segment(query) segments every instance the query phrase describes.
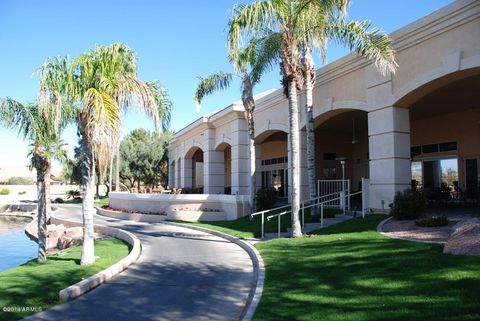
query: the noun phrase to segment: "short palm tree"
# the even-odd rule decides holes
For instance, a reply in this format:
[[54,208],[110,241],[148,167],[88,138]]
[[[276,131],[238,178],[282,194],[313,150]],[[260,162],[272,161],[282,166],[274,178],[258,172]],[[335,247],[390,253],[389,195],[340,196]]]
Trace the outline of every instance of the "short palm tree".
[[247,127],[249,138],[250,174],[250,195],[251,213],[255,212],[256,176],[256,157],[254,140],[255,136],[253,113],[255,109],[255,103],[253,95],[253,87],[260,82],[262,74],[269,68],[276,57],[278,50],[272,50],[267,42],[256,39],[252,39],[247,47],[243,48],[238,48],[238,52],[232,56],[231,62],[234,66],[235,72],[231,73],[219,72],[211,75],[205,78],[199,77],[199,83],[195,93],[194,100],[198,109],[200,108],[203,98],[217,91],[225,89],[229,87],[234,76],[241,80],[241,97],[245,112],[245,117],[247,121]]
[[[228,42],[229,52],[234,56],[242,42],[242,38],[246,35],[255,35],[276,34],[280,41],[280,49],[282,81],[288,99],[289,123],[289,142],[290,152],[289,163],[292,179],[291,198],[292,216],[292,237],[298,237],[302,235],[298,213],[300,208],[299,144],[299,130],[297,96],[297,91],[303,87],[304,78],[302,74],[302,45],[320,43],[321,53],[324,53],[324,49],[328,39],[332,39],[341,43],[347,44],[353,49],[369,58],[382,57],[386,59],[376,61],[381,65],[394,63],[393,52],[390,48],[388,38],[381,36],[375,32],[367,32],[368,23],[345,21],[344,16],[350,1],[346,0],[258,0],[251,4],[235,7],[234,15],[229,24]],[[381,43],[388,46],[380,46]],[[379,47],[385,49],[379,51]]]
[[47,260],[46,248],[47,220],[51,209],[50,192],[50,182],[52,159],[63,161],[68,157],[65,148],[65,144],[60,137],[59,131],[67,122],[59,123],[59,130],[53,127],[53,120],[39,111],[38,106],[31,104],[24,105],[11,99],[6,99],[0,103],[0,123],[9,128],[16,129],[21,137],[31,142],[32,149],[29,154],[31,157],[31,168],[36,168],[37,200],[38,244],[38,253],[37,262],[43,262]]
[[119,140],[122,108],[129,108],[134,107],[146,111],[153,121],[156,129],[159,130],[161,123],[155,96],[148,84],[137,78],[137,66],[135,53],[128,47],[120,43],[115,43],[108,46],[99,46],[75,59],[62,58],[50,59],[41,67],[40,72],[41,83],[40,88],[39,103],[44,112],[50,112],[54,114],[56,119],[60,119],[67,101],[72,107],[82,140],[80,146],[83,155],[82,172],[82,190],[83,196],[82,207],[84,228],[81,261],[81,265],[90,264],[95,261],[94,248],[94,227],[93,223],[94,205],[94,186],[95,166],[106,168],[109,158],[104,155],[115,152],[115,147],[110,142]]

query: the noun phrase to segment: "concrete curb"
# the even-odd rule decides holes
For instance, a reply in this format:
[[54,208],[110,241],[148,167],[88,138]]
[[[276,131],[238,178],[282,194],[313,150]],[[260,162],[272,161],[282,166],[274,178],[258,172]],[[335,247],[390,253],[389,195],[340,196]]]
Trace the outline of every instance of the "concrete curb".
[[254,269],[254,281],[255,287],[251,287],[247,300],[246,305],[239,318],[242,321],[250,321],[253,317],[253,316],[262,296],[265,277],[265,269],[263,260],[256,248],[249,243],[228,234],[206,228],[184,224],[165,221],[162,224],[172,225],[204,232],[223,238],[236,244],[248,253],[252,261]]
[[419,243],[434,244],[440,244],[442,245],[446,243],[438,241],[420,240],[411,238],[395,236],[391,235],[387,232],[384,232],[383,229],[384,224],[385,224],[390,220],[394,218],[390,217],[380,222],[377,227],[377,232],[383,235],[384,236],[394,239],[415,242]]
[[[97,233],[114,237],[122,240],[132,245],[132,249],[128,255],[120,261],[90,277],[59,291],[59,297],[61,301],[68,301],[82,295],[88,291],[109,280],[124,270],[137,260],[141,253],[141,244],[138,238],[132,233],[116,228],[99,225],[95,225],[94,228]],[[52,214],[51,218],[51,222],[55,224],[62,224],[68,227],[83,225],[80,223],[54,217]]]

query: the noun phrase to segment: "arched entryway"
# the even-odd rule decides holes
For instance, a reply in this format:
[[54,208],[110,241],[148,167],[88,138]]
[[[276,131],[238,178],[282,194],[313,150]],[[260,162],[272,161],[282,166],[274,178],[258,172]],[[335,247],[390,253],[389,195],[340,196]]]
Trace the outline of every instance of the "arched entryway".
[[202,149],[198,147],[192,147],[187,153],[184,159],[183,182],[182,187],[185,189],[191,189],[191,193],[203,193],[204,181],[204,154]]
[[346,179],[350,180],[350,187],[351,191],[359,191],[361,188],[361,178],[369,178],[369,153],[368,130],[368,116],[367,112],[359,110],[341,109],[322,114],[314,120],[315,142],[315,154],[316,178],[320,180],[333,180]]
[[221,170],[220,180],[223,185],[223,194],[232,194],[232,179],[231,175],[232,169],[232,164],[231,160],[232,156],[231,150],[231,145],[227,143],[222,143],[216,148],[216,152],[220,152],[221,154],[220,160],[222,169]]
[[478,204],[480,196],[480,68],[448,75],[429,83],[414,91],[399,101],[399,105],[409,109],[410,128],[412,188],[423,191],[430,200],[435,201],[457,200],[469,203]]
[[286,132],[277,130],[268,130],[258,135],[255,140],[257,157],[257,180],[257,186],[264,188],[274,188],[277,193],[277,197],[282,198],[287,198],[288,196],[289,177],[288,168],[288,137]]

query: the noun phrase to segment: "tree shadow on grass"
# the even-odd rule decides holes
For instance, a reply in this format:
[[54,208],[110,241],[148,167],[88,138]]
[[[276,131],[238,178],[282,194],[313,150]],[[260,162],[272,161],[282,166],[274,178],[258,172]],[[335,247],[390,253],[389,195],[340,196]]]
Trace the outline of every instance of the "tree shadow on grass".
[[442,254],[442,246],[433,244],[423,244],[390,239],[373,231],[383,217],[370,218],[355,228],[352,222],[327,229],[320,235],[309,238],[289,240],[275,240],[257,245],[266,264],[266,284],[260,305],[255,316],[255,320],[404,320],[480,320],[480,273],[480,258]]

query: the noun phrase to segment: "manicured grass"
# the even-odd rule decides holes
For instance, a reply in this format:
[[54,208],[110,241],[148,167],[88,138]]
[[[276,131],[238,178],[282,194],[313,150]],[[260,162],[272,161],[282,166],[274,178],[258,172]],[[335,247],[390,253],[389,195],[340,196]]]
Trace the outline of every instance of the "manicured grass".
[[101,196],[99,200],[95,200],[94,204],[95,204],[96,207],[100,207],[104,205],[109,205],[109,197],[107,196]]
[[[109,197],[107,196],[101,196],[99,200],[95,200],[94,202],[94,206],[97,207],[98,207],[109,204]],[[63,204],[82,204],[82,198],[75,198],[73,199],[65,200]]]
[[457,256],[442,254],[442,245],[426,244],[390,239],[376,232],[376,228],[379,222],[384,219],[385,215],[368,215],[365,219],[357,218],[323,229],[313,236],[296,239],[277,239],[256,244],[266,265],[266,280],[261,301],[253,320],[323,320],[328,321],[419,320],[480,320],[480,257]]
[[[188,224],[208,228],[229,234],[241,238],[247,238],[260,237],[261,233],[261,216],[256,216],[251,221],[249,216],[231,221],[215,221],[206,223],[196,222],[181,222]],[[265,216],[265,233],[274,233],[278,231],[278,218],[273,218],[268,221]],[[281,231],[284,231],[291,226],[291,214],[281,215]],[[306,209],[305,218],[306,223],[317,222],[321,219],[319,214],[314,216],[310,215],[310,209]],[[325,209],[323,218],[334,217],[335,213],[339,213],[339,210]],[[281,212],[281,210],[267,214],[271,215],[277,212]]]
[[[0,307],[39,307],[43,310],[59,303],[58,292],[62,289],[80,281],[114,264],[124,257],[129,254],[129,245],[120,240],[112,238],[95,242],[95,255],[100,257],[95,264],[87,266],[80,266],[81,246],[73,247],[60,255],[49,256],[46,264],[39,264],[34,260],[30,261],[23,265],[0,273]],[[35,312],[5,312],[0,309],[0,320],[17,320]]]

